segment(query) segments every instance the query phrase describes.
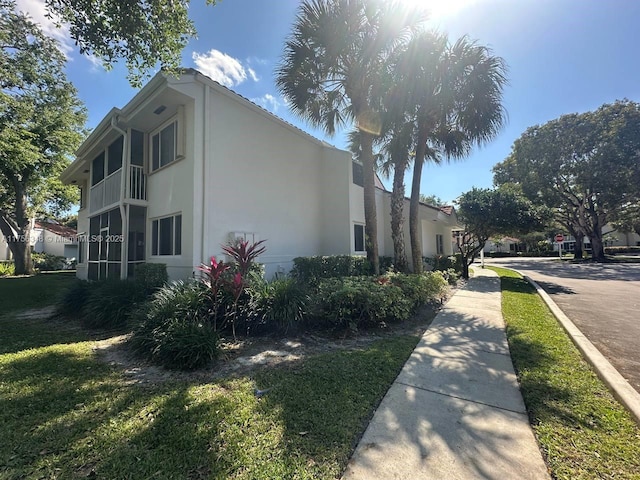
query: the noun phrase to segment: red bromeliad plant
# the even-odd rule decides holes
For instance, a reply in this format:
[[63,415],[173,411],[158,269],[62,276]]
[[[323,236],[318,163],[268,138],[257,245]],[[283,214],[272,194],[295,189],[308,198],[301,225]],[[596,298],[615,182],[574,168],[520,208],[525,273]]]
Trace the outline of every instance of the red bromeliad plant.
[[233,258],[237,265],[240,274],[244,277],[249,271],[256,258],[266,250],[266,247],[260,246],[267,240],[261,240],[250,245],[248,241],[244,240],[240,240],[235,245],[230,245],[222,246],[223,251],[228,255]]
[[203,264],[197,268],[204,273],[204,283],[209,287],[212,296],[213,310],[213,322],[214,330],[217,330],[217,319],[219,295],[225,284],[225,280],[223,274],[231,268],[231,265],[225,264],[222,260],[218,262],[214,256],[211,256],[209,265]]
[[[223,293],[227,292],[233,299],[232,313],[226,316],[225,320],[230,319],[234,340],[236,339],[236,325],[239,312],[239,306],[240,300],[246,288],[246,279],[256,258],[267,249],[262,245],[266,240],[259,241],[250,245],[247,241],[241,240],[235,244],[221,246],[222,250],[234,260],[237,272],[233,273],[233,266],[221,260],[217,262],[215,255],[211,257],[209,265],[203,264],[197,269],[204,274],[203,282],[210,288],[213,305],[213,325],[216,331],[218,327],[217,322],[218,312],[223,301]],[[222,329],[226,324],[226,320],[221,327]]]

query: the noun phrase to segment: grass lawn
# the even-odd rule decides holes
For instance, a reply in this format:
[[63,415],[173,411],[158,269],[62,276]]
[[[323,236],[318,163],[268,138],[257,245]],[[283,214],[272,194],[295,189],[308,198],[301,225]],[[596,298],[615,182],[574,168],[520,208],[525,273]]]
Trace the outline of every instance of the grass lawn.
[[[315,355],[295,366],[258,370],[250,377],[245,376],[211,383],[176,381],[154,384],[133,384],[115,368],[96,359],[91,342],[81,331],[71,328],[65,332],[59,323],[33,320],[16,328],[16,318],[6,314],[0,320],[0,459],[0,478],[141,478],[330,479],[339,477],[371,415],[418,341],[416,336],[402,336],[379,341],[362,350]],[[254,395],[254,388],[272,389],[260,399]]]
[[500,274],[503,294],[502,306],[510,349],[531,423],[548,464],[556,479],[640,479],[640,428],[625,409],[620,405],[588,365],[537,293],[521,276],[512,271],[500,268],[488,267]]
[[60,294],[75,278],[75,272],[71,271],[43,273],[27,277],[0,277],[0,286],[1,310],[0,314],[27,308],[37,308],[46,306],[54,303]]

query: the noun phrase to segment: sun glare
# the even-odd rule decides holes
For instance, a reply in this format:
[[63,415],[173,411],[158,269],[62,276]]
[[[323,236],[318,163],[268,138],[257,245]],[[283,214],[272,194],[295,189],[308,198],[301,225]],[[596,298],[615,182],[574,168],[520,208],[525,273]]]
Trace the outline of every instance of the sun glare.
[[477,2],[479,0],[403,0],[404,2],[413,6],[421,7],[427,10],[430,14],[430,18],[434,20],[453,15],[467,6]]

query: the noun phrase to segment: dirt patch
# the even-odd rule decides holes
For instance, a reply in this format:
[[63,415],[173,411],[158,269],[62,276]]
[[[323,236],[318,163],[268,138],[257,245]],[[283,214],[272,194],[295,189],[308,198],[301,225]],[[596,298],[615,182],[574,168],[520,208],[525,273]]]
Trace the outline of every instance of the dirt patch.
[[122,370],[131,383],[142,384],[153,384],[173,380],[208,382],[223,378],[249,374],[256,369],[296,363],[309,356],[333,351],[362,349],[378,339],[401,335],[422,335],[440,309],[440,305],[424,305],[411,320],[397,324],[382,324],[376,329],[353,333],[345,333],[336,336],[321,332],[306,333],[288,337],[279,337],[265,336],[240,339],[235,342],[223,339],[221,343],[221,358],[209,368],[192,372],[173,371],[149,364],[134,355],[126,343],[131,335],[120,335],[96,342],[93,348],[100,359]]

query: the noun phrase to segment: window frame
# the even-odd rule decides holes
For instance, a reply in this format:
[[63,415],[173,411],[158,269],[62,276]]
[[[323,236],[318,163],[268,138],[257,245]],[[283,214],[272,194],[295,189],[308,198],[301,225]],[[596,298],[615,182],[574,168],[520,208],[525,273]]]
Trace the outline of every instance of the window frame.
[[436,234],[436,255],[444,255],[444,235],[442,234]]
[[[180,128],[181,122],[177,114],[149,133],[148,143],[149,153],[149,164],[148,169],[149,173],[154,173],[167,167],[168,167],[184,157],[181,153],[180,143],[181,141]],[[173,158],[165,164],[162,164],[162,132],[173,125]],[[155,157],[156,148],[158,149],[157,168],[155,165]],[[157,148],[154,141],[157,136]]]
[[[352,160],[352,183],[357,186],[364,187],[364,166],[360,163]],[[358,172],[358,175],[355,174]],[[358,181],[355,180],[360,180]]]
[[[353,223],[354,243],[353,245],[355,253],[366,253],[366,236],[365,225],[361,223]],[[359,236],[357,230],[361,229],[361,234],[362,250],[358,250]]]
[[[151,248],[150,257],[180,257],[182,254],[182,211],[177,213],[149,219],[151,231],[150,241]],[[162,234],[161,227],[162,221],[170,219],[170,225],[171,231],[169,236],[170,242],[170,253],[161,253],[161,251],[167,251],[161,248]]]

